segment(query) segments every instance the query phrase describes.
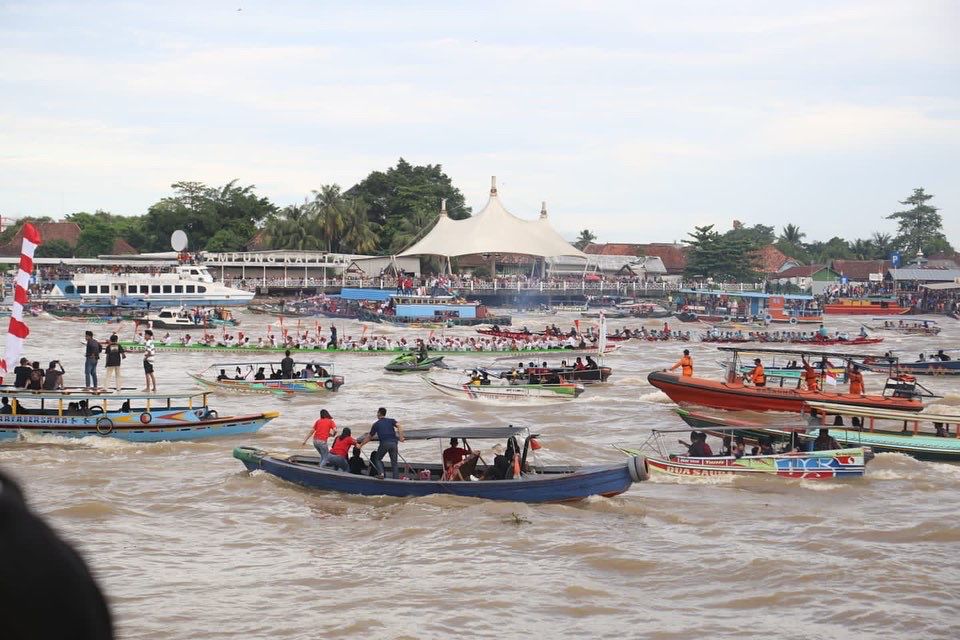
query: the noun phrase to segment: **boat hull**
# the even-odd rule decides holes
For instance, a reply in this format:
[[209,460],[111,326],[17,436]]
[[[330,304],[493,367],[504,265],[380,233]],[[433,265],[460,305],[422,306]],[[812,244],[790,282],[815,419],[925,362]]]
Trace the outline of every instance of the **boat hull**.
[[448,384],[425,378],[431,387],[443,394],[465,400],[510,403],[569,401],[576,399],[584,390],[582,385],[569,383],[565,384],[545,385],[524,384],[514,385],[486,385]]
[[[193,440],[255,433],[279,414],[272,412],[252,415],[205,419],[190,419],[187,414],[193,413],[186,409],[154,411],[150,422],[144,424],[141,411],[126,414],[112,413],[88,416],[7,415],[0,416],[0,440],[19,439],[25,435],[42,436],[55,436],[67,438],[108,437],[131,442],[151,442]],[[111,420],[111,425],[104,424],[103,417]]]
[[200,385],[209,389],[240,394],[303,394],[335,392],[343,385],[343,380],[340,376],[334,377],[306,379],[268,380],[255,381],[245,380],[240,381],[232,380],[208,380],[197,374],[188,374]]
[[862,447],[839,450],[765,456],[723,457],[702,457],[672,456],[668,459],[647,458],[647,467],[651,474],[660,474],[678,477],[745,476],[769,476],[798,479],[831,479],[864,476],[867,455]]
[[[950,361],[930,361],[910,363],[905,363],[899,362],[894,368],[894,374],[926,375],[945,376],[960,375],[960,360],[952,360]],[[858,364],[869,371],[886,373],[890,371],[891,365],[873,362],[865,361]]]
[[382,479],[364,475],[357,475],[316,466],[316,460],[303,456],[294,456],[288,459],[269,455],[262,451],[247,447],[237,447],[233,454],[250,471],[262,470],[284,480],[312,489],[365,496],[416,497],[441,494],[492,500],[532,503],[549,503],[575,501],[598,495],[610,497],[626,491],[634,481],[630,466],[634,460],[621,464],[594,467],[570,468],[568,472],[531,474],[515,480],[459,481],[393,479],[389,477]]
[[[284,353],[287,349],[293,354],[330,355],[344,354],[366,356],[396,356],[409,352],[409,347],[377,350],[348,349],[301,348],[278,346],[269,346],[259,347],[255,345],[242,347],[208,346],[201,344],[192,344],[188,346],[177,344],[161,344],[155,344],[155,350],[167,352],[211,352],[248,354],[271,353]],[[430,356],[468,356],[481,354],[495,356],[523,356],[537,354],[554,354],[559,356],[594,355],[598,352],[596,347],[585,349],[569,349],[565,348],[510,350],[497,351],[489,350],[429,350]],[[131,341],[120,341],[127,352],[144,352],[144,345]],[[617,347],[610,345],[605,353],[612,353]]]
[[913,399],[867,395],[863,396],[843,393],[820,391],[815,392],[801,389],[774,386],[762,387],[748,387],[738,382],[728,383],[692,377],[684,377],[662,371],[653,371],[648,376],[649,383],[662,391],[678,404],[693,404],[710,407],[734,410],[777,411],[801,413],[805,403],[811,401],[828,402],[854,406],[919,411],[924,407],[919,400]]
[[[908,455],[920,460],[931,461],[960,461],[960,439],[954,437],[941,437],[929,435],[848,429],[827,425],[831,436],[843,447],[862,447],[871,449],[875,453],[896,453]],[[681,409],[676,411],[684,421],[693,428],[710,432],[710,428],[725,427],[739,427],[734,432],[712,433],[719,437],[727,434],[755,439],[763,437],[787,441],[794,432],[801,441],[809,442],[814,440],[820,428],[812,425],[807,431],[790,431],[773,426],[726,416],[713,416]]]
[[898,315],[904,315],[910,312],[912,308],[906,307],[902,307],[895,303],[884,306],[877,304],[827,304],[824,308],[824,313],[830,315],[868,315],[875,316]]

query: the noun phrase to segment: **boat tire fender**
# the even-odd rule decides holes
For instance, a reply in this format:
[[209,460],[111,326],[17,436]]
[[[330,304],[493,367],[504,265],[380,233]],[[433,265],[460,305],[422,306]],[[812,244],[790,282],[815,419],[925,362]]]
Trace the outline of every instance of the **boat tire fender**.
[[96,421],[96,429],[99,434],[104,436],[108,435],[113,432],[114,425],[111,419],[106,417],[102,417]]
[[797,324],[797,320],[796,317],[791,317],[788,324],[795,325]]
[[631,478],[634,482],[639,482],[647,480],[649,476],[647,469],[645,457],[643,456],[632,456],[627,463],[628,470]]
[[333,390],[335,385],[334,384],[333,380],[327,379],[324,383],[324,387],[328,390]]
[[763,319],[764,319],[765,322],[768,323],[772,322],[773,319],[771,315],[770,314],[766,314]]
[[152,415],[148,412],[144,412],[140,414],[139,419],[142,424],[149,424],[152,420]]
[[218,418],[218,414],[216,410],[208,410],[205,415],[205,419],[216,419]]

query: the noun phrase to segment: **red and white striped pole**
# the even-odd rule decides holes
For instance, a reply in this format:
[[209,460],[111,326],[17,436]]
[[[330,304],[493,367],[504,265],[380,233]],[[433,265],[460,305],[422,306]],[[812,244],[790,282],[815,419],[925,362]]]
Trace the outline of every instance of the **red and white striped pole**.
[[13,301],[6,342],[6,348],[4,357],[0,359],[0,382],[11,366],[16,367],[23,350],[23,343],[29,334],[29,329],[23,321],[23,307],[29,300],[29,285],[33,270],[33,259],[35,250],[42,242],[39,231],[30,223],[25,223],[22,229],[23,239],[18,272],[15,278]]

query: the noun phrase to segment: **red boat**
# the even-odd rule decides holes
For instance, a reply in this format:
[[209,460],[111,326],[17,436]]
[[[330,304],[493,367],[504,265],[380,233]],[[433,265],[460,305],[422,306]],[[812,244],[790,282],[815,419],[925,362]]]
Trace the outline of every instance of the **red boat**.
[[888,298],[843,298],[839,302],[825,305],[824,310],[826,314],[861,315],[873,315],[877,316],[892,315],[902,315],[910,312],[912,308],[900,306],[896,299]]
[[[505,330],[497,328],[491,328],[489,329],[477,329],[477,332],[484,335],[524,341],[536,338],[555,337],[562,340],[569,338],[569,334],[549,335],[544,332],[529,332]],[[617,335],[608,335],[607,340],[613,342],[624,341],[628,340],[631,336]]]
[[813,339],[794,339],[789,342],[792,344],[800,344],[822,346],[845,345],[865,345],[878,344],[883,342],[884,338],[873,338],[858,336],[851,339],[835,338],[822,338],[818,337]]
[[872,394],[863,396],[840,392],[820,391],[814,392],[798,388],[774,386],[760,387],[746,386],[738,380],[731,382],[717,381],[694,377],[686,377],[662,371],[653,371],[648,376],[648,381],[678,404],[693,404],[715,408],[735,410],[802,412],[806,401],[828,402],[852,406],[913,411],[921,411],[923,407],[922,401],[915,397],[888,396]]

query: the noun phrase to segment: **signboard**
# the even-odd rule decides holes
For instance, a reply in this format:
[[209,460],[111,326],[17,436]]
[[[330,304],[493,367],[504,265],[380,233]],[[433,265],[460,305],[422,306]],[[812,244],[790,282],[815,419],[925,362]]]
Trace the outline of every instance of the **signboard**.
[[845,276],[841,276],[840,281],[841,284],[845,284],[844,285],[849,283],[849,279]]
[[900,264],[901,260],[901,255],[899,251],[897,251],[892,253],[890,257],[891,263],[893,268],[898,268]]
[[879,273],[872,273],[868,274],[868,280],[871,282],[882,282],[883,280],[883,274]]

